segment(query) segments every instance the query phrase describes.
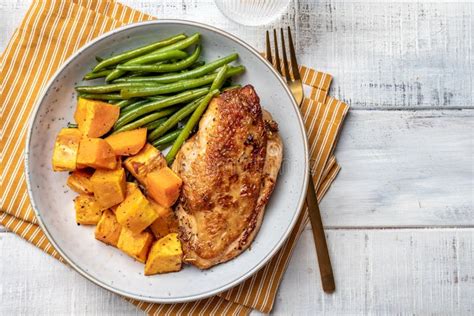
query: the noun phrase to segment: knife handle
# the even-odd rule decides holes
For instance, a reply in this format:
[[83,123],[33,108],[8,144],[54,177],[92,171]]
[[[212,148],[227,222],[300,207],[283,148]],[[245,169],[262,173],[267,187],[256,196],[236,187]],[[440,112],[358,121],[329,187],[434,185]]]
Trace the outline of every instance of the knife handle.
[[329,293],[333,293],[335,290],[335,283],[330,259],[325,235],[324,231],[319,207],[312,177],[310,173],[306,199],[308,207],[308,211],[312,229],[313,236],[315,244],[322,285],[324,292]]

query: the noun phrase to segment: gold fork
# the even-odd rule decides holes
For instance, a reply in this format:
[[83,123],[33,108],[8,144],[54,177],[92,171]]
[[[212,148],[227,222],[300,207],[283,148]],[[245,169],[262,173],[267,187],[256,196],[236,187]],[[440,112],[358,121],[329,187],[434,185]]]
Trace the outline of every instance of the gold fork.
[[[328,293],[335,292],[335,283],[324,231],[313,181],[310,170],[309,182],[306,199],[316,249],[323,290]],[[298,68],[295,51],[291,34],[291,30],[288,26],[288,37],[290,57],[290,66],[288,60],[286,50],[285,39],[283,29],[280,29],[281,45],[282,54],[283,58],[280,61],[277,36],[277,31],[273,29],[274,50],[275,62],[272,56],[269,31],[266,31],[266,58],[285,79],[298,105],[301,105],[304,95],[303,87]],[[291,67],[293,77],[290,76],[289,66]],[[281,66],[281,61],[283,64],[283,70]]]

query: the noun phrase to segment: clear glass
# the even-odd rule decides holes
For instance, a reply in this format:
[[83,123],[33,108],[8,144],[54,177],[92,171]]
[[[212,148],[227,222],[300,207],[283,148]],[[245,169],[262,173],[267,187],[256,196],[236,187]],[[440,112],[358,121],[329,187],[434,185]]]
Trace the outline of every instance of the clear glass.
[[240,24],[254,26],[268,24],[283,14],[287,8],[290,0],[214,0],[217,6],[226,17]]

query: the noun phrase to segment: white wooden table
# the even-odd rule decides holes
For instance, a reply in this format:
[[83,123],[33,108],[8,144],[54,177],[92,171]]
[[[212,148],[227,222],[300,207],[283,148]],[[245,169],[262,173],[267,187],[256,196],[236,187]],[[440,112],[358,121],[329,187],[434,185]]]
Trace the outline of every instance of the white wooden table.
[[[274,314],[474,314],[474,125],[473,72],[474,6],[472,2],[454,3],[450,1],[423,2],[369,1],[294,0],[285,15],[270,27],[290,26],[295,30],[300,62],[334,75],[331,94],[349,103],[351,107],[336,154],[343,169],[321,205],[337,284],[337,293],[328,296],[322,292],[311,234],[308,227],[299,242],[281,286]],[[0,228],[0,314],[141,314],[138,310],[117,296],[98,287],[14,235]],[[238,35],[259,49],[263,49],[263,27],[244,27],[231,22],[220,13],[211,0],[158,1],[154,0],[128,0],[126,4],[158,17],[190,19],[211,24]],[[29,6],[29,1],[0,0],[0,51],[4,47]]]

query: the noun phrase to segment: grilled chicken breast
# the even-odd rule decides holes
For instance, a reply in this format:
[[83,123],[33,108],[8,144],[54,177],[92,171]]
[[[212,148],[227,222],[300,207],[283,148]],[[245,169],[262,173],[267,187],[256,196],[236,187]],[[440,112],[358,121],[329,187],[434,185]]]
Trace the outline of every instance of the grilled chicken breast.
[[199,131],[183,145],[174,162],[173,169],[183,180],[183,188],[176,209],[180,227],[180,236],[184,253],[184,261],[202,269],[206,269],[235,257],[249,247],[259,229],[263,219],[264,209],[273,190],[282,159],[282,143],[277,131],[277,124],[273,122],[270,115],[262,110],[258,97],[253,87],[249,85],[242,88],[230,90],[213,99],[199,124]]

